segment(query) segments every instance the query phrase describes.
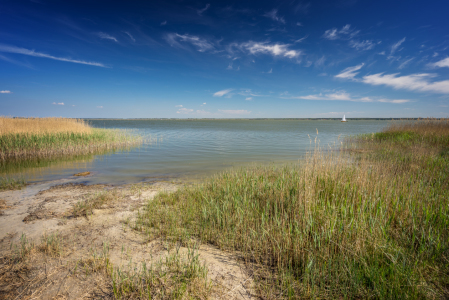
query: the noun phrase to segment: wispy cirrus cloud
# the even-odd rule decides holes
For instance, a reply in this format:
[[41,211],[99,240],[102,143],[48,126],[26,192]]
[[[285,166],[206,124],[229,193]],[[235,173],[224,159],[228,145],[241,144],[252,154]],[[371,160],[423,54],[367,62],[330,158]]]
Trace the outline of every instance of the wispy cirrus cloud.
[[213,94],[214,97],[221,97],[233,91],[233,89],[226,89],[224,90],[218,91]]
[[445,94],[449,94],[449,80],[437,81],[433,81],[429,80],[437,76],[435,74],[423,73],[400,76],[398,77],[399,73],[391,74],[377,73],[379,74],[368,75],[364,76],[361,81],[367,84],[374,85],[383,85],[391,87],[395,89],[403,89],[411,91],[428,92]]
[[352,29],[350,24],[346,24],[346,25],[341,28],[342,29],[333,28],[325,31],[324,35],[323,33],[323,38],[325,38],[329,40],[346,39],[353,38],[361,31]]
[[0,44],[0,52],[14,53],[19,54],[36,57],[46,58],[61,61],[74,63],[94,66],[108,68],[108,67],[101,63],[96,62],[92,62],[81,60],[77,60],[75,59],[58,57],[43,53],[37,52],[35,50],[31,50],[14,46],[4,45]]
[[207,4],[206,5],[203,9],[201,9],[197,10],[198,15],[199,15],[201,16],[205,11],[209,9],[210,5],[209,3]]
[[404,38],[400,40],[391,46],[390,55],[391,56],[395,53],[402,44],[403,43],[405,42],[406,38],[405,36]]
[[247,97],[265,97],[267,96],[256,92],[254,92],[250,89],[241,89],[237,94]]
[[410,102],[410,100],[406,99],[389,99],[381,97],[354,97],[350,94],[343,91],[338,92],[325,94],[320,93],[320,94],[309,95],[303,96],[293,97],[287,98],[290,99],[315,100],[319,100],[324,101],[322,100],[333,101],[341,101],[364,102],[376,102],[387,103],[400,104]]
[[123,31],[134,43],[136,41],[134,37],[128,32],[127,31]]
[[65,105],[64,102],[61,102],[59,103],[54,102],[51,104],[56,105],[61,105],[61,106]]
[[301,51],[297,50],[289,49],[290,45],[288,44],[274,43],[276,44],[270,44],[267,42],[256,42],[251,41],[244,43],[240,44],[239,47],[248,51],[249,53],[254,55],[259,53],[271,55],[275,57],[284,57],[292,59],[293,58],[297,58],[301,55]]
[[115,37],[110,35],[106,33],[100,32],[96,33],[96,35],[100,37],[102,39],[112,40],[113,41],[118,43],[118,41]]
[[8,90],[2,90],[1,89],[0,94],[11,94],[12,92]]
[[211,50],[215,50],[213,44],[205,39],[200,37],[187,34],[182,35],[177,33],[170,33],[165,36],[165,39],[172,47],[185,48],[183,44],[180,43],[187,43],[191,44],[196,47],[199,52],[203,52]]
[[264,14],[263,16],[267,17],[275,21],[279,22],[283,24],[285,24],[285,19],[282,17],[278,16],[278,10],[276,9],[274,9]]
[[247,115],[251,113],[251,111],[245,110],[223,110],[219,109],[218,111],[225,114],[238,115]]
[[351,67],[349,67],[345,69],[340,73],[334,76],[337,78],[346,79],[356,80],[355,77],[359,72],[356,71],[360,70],[364,65],[364,63],[361,63],[361,64]]
[[399,65],[398,69],[402,69],[406,67],[410,62],[414,60],[414,58],[409,58],[411,59],[408,59],[404,61]]
[[349,94],[345,92],[339,92],[335,93],[325,94],[324,95],[320,93],[321,94],[309,95],[303,96],[293,97],[294,99],[315,100],[337,100],[350,101],[351,99],[350,94]]
[[193,112],[195,110],[186,108],[181,108],[175,113],[182,114],[188,114]]
[[444,67],[448,67],[449,69],[449,57],[446,58],[441,60],[437,62],[428,64],[429,67],[439,68]]
[[182,105],[177,105],[174,107],[181,108],[184,106]]
[[361,50],[364,51],[372,49],[377,44],[370,40],[358,41],[350,40],[349,43],[349,45],[357,50]]

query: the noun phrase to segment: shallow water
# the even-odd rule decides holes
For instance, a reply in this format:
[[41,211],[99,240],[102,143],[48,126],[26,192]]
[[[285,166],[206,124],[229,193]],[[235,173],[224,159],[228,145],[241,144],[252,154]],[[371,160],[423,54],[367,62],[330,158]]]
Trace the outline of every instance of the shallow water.
[[16,175],[20,173],[30,182],[53,180],[69,177],[76,173],[90,171],[93,175],[85,178],[86,183],[106,183],[113,184],[134,183],[144,181],[198,179],[228,168],[256,163],[281,163],[296,162],[318,145],[324,149],[338,145],[345,136],[376,132],[387,126],[389,121],[382,120],[370,121],[362,120],[345,122],[326,120],[90,120],[89,122],[93,127],[126,129],[143,136],[145,141],[141,146],[130,150],[98,155],[82,156],[68,160],[44,161],[29,163],[22,166],[12,166],[4,167],[1,172]]

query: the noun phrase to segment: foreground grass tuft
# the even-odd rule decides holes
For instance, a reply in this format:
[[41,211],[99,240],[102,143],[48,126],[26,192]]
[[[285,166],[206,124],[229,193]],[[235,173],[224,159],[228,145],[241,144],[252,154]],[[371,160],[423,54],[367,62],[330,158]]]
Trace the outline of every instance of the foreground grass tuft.
[[17,178],[7,176],[5,177],[0,177],[0,191],[7,190],[16,190],[21,189],[26,186],[26,182],[24,178],[23,177]]
[[187,249],[187,253],[180,253],[178,248],[170,253],[166,257],[148,265],[144,261],[140,267],[128,268],[132,270],[123,271],[119,268],[111,269],[112,283],[114,296],[118,299],[206,299],[212,294],[212,287],[210,282],[207,278],[208,269],[205,265],[201,263],[198,256],[197,250],[194,246]]
[[449,296],[449,156],[442,154],[449,145],[448,123],[443,124],[433,120],[436,124],[423,123],[413,124],[413,129],[393,127],[382,133],[358,137],[353,143],[353,147],[368,148],[370,152],[345,156],[346,151],[338,155],[316,152],[298,166],[287,166],[282,168],[264,167],[227,172],[200,186],[186,188],[172,194],[162,194],[148,204],[135,223],[135,229],[145,232],[152,238],[160,237],[174,241],[187,241],[193,237],[221,248],[239,251],[248,263],[261,266],[259,273],[254,274],[259,295],[265,298],[314,298],[339,299],[343,298],[376,299],[443,298]]

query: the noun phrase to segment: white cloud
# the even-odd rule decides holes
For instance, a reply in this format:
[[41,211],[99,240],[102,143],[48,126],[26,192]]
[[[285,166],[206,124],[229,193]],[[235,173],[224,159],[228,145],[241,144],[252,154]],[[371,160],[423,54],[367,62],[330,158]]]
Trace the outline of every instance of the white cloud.
[[324,38],[331,40],[335,40],[345,38],[351,38],[357,35],[359,32],[352,29],[350,24],[348,24],[344,26],[339,30],[337,28],[333,28],[325,31],[323,35]]
[[301,52],[300,50],[293,50],[289,49],[289,44],[269,44],[266,42],[262,42],[260,43],[251,41],[246,43],[241,44],[241,47],[245,49],[254,55],[259,53],[272,55],[276,57],[276,56],[280,56],[290,58],[296,58],[300,56]]
[[305,37],[304,35],[304,37],[294,41],[294,43],[300,43],[304,41],[308,36],[307,34]]
[[273,73],[273,69],[272,68],[266,73],[270,74]]
[[181,108],[175,113],[182,114],[188,114],[193,112],[194,111],[193,109]]
[[203,52],[214,49],[214,46],[209,42],[208,41],[197,36],[193,36],[188,34],[183,35],[170,33],[171,34],[167,34],[165,38],[169,44],[173,47],[177,47],[182,48],[184,47],[178,42],[184,42],[189,43],[197,47],[199,52]]
[[104,107],[102,106],[98,106],[96,107],[102,109]]
[[43,53],[35,52],[34,50],[30,50],[13,46],[4,45],[0,44],[0,52],[14,53],[26,55],[30,56],[46,58],[60,61],[76,63],[101,67],[108,67],[104,65],[104,64],[96,62],[91,62],[66,58],[57,57]]
[[251,97],[248,97],[244,100],[250,101],[254,98]]
[[354,78],[359,72],[356,71],[360,70],[364,65],[364,63],[362,63],[358,65],[353,67],[349,67],[343,70],[343,71],[334,77],[338,78],[355,80],[355,78]]
[[123,31],[124,33],[128,35],[130,39],[134,42],[137,41],[135,39],[129,32]]
[[218,112],[219,111],[226,114],[241,115],[246,115],[251,113],[251,111],[245,110],[220,110],[219,108]]
[[206,105],[206,103],[203,103],[203,105]]
[[399,41],[391,46],[391,49],[390,56],[393,55],[403,42],[405,42],[406,38],[405,37]]
[[0,94],[8,94],[13,93],[11,91],[7,90],[2,90],[1,92],[0,90]]
[[[285,24],[285,21],[283,17],[279,17],[277,14],[278,10],[276,8],[265,14],[263,16],[270,18],[275,21]],[[302,25],[297,25],[300,26]]]
[[408,65],[406,64],[408,64],[415,58],[411,58],[403,62],[399,65],[398,69],[402,69]]
[[159,25],[163,26],[167,24],[167,21],[166,20],[160,23],[162,24]]
[[62,102],[58,103],[54,102],[51,104],[56,105],[66,105]]
[[198,15],[202,15],[202,13],[204,13],[208,8],[209,10],[210,4],[206,4],[206,6],[202,9],[197,10]]
[[222,90],[214,93],[213,96],[216,97],[221,97],[231,92],[232,91],[234,90],[232,89],[224,89],[226,90]]
[[100,32],[97,33],[97,34],[100,38],[105,39],[111,40],[115,42],[118,42],[118,40],[114,37],[106,33]]
[[394,99],[394,100],[383,98],[378,97],[374,98],[368,97],[357,98],[352,97],[349,93],[343,92],[338,92],[327,94],[321,94],[323,93],[312,95],[303,96],[295,97],[291,97],[290,99],[316,100],[339,101],[365,102],[376,102],[389,103],[400,104],[410,102],[410,100],[404,99]]
[[357,41],[351,40],[349,43],[349,44],[352,48],[356,48],[358,50],[368,50],[372,49],[375,45],[371,40],[367,40],[359,42]]
[[345,92],[338,92],[336,93],[328,94],[324,95],[320,94],[316,95],[311,95],[295,97],[295,98],[307,100],[341,100],[346,101],[351,100],[350,94],[349,94]]
[[183,107],[183,105],[176,105],[175,107],[179,108]]
[[428,66],[433,67],[449,67],[449,57],[446,58],[441,60],[437,62],[428,64]]
[[406,75],[404,76],[396,76],[400,73],[391,74],[387,74],[380,73],[376,74],[363,76],[362,82],[373,85],[385,85],[391,87],[395,89],[404,89],[412,91],[430,92],[437,93],[445,94],[449,94],[449,80],[431,82],[429,79],[437,76],[435,75],[426,73]]
[[296,25],[299,26],[303,26],[301,22],[297,22]]
[[240,89],[242,90],[238,92],[238,94],[246,97],[264,97],[267,95],[262,95],[254,92],[250,89]]

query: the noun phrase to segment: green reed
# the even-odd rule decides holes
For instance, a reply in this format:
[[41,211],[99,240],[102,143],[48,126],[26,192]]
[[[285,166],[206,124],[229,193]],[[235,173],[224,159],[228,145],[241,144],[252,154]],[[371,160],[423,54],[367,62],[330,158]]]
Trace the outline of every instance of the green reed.
[[8,176],[0,177],[0,191],[7,190],[16,190],[21,189],[26,186],[26,182],[24,178],[22,177],[15,178],[15,177]]
[[138,137],[119,130],[103,129],[92,128],[89,132],[81,133],[71,132],[31,133],[26,133],[4,134],[0,136],[0,160],[22,159],[56,157],[54,156],[88,154],[99,150],[108,149],[113,149],[119,147],[139,144],[142,140]]
[[172,194],[162,194],[149,202],[134,224],[134,228],[145,232],[152,237],[161,237],[175,241],[187,241],[193,237],[221,248],[238,251],[250,265],[256,266],[254,273],[257,293],[264,298],[359,299],[394,299],[443,298],[448,296],[449,272],[449,155],[445,154],[448,138],[443,135],[436,141],[415,130],[411,139],[397,138],[402,132],[393,130],[387,133],[397,137],[384,138],[385,133],[360,136],[345,143],[348,150],[366,149],[347,156],[345,151],[328,153],[317,150],[300,164],[281,167],[259,167],[226,172],[199,186],[187,187]]

